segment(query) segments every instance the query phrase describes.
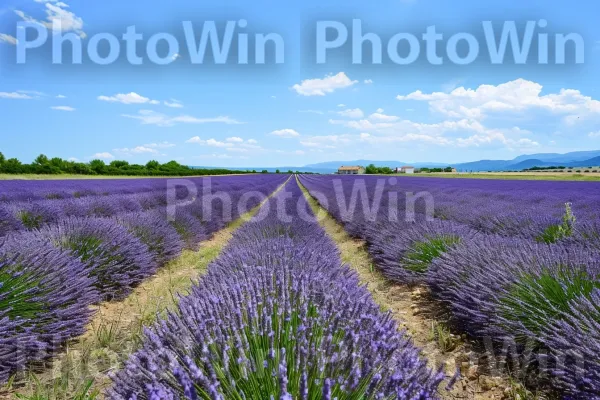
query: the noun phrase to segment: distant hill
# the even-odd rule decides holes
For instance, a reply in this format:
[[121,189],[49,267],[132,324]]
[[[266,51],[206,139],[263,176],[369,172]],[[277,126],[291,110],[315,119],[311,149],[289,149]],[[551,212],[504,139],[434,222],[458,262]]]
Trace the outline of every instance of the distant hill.
[[457,170],[466,171],[498,171],[506,169],[513,162],[506,160],[481,160],[479,161],[470,162],[453,165]]
[[409,165],[419,168],[426,167],[446,167],[450,164],[429,162],[410,163],[399,161],[386,161],[364,160],[353,160],[351,161],[333,161],[307,165],[302,168],[306,168],[320,170],[325,170],[329,172],[336,172],[340,166],[355,166],[353,165],[365,166],[373,164],[379,167],[385,167],[394,168]]
[[306,165],[302,167],[285,166],[279,167],[252,167],[228,168],[234,170],[255,170],[259,172],[263,170],[274,172],[278,169],[282,172],[293,171],[327,174],[336,172],[341,165],[349,166],[356,165],[365,166],[372,164],[377,166],[394,168],[409,165],[419,168],[427,167],[432,168],[441,168],[449,166],[455,167],[459,171],[472,171],[476,172],[487,171],[518,171],[535,167],[563,166],[572,168],[581,167],[600,166],[600,150],[580,151],[563,154],[553,153],[543,153],[519,156],[511,160],[483,160],[454,164],[427,162],[410,163],[398,161],[355,160],[347,161],[332,161]]
[[568,163],[580,161],[584,161],[600,156],[600,150],[595,150],[593,151],[581,151],[568,153],[564,154],[550,153],[545,153],[528,155],[524,155],[517,157],[512,161],[516,163],[522,161],[531,159],[535,159],[546,162],[553,163]]
[[[583,167],[600,166],[600,151],[592,152],[577,152],[574,156],[564,155],[553,155],[550,157],[543,155],[519,156],[513,160],[485,160],[468,163],[456,164],[455,166],[458,170],[467,171],[519,171],[535,167],[542,167],[563,166],[572,168]],[[597,154],[597,156],[573,161],[564,162],[572,158],[581,158],[583,153],[590,155]],[[527,157],[535,157],[537,158],[525,158]],[[542,156],[540,159],[536,157]]]

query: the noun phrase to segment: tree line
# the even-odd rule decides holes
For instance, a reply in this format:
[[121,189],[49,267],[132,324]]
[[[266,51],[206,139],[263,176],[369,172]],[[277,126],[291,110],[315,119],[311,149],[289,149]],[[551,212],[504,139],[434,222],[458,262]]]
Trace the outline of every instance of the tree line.
[[[393,174],[397,172],[391,168],[386,166],[382,167],[375,166],[374,164],[369,164],[365,169],[365,174],[375,174],[379,175],[384,174]],[[415,171],[417,173],[431,173],[452,172],[454,168],[450,167],[444,168],[421,168]]]
[[154,160],[148,162],[144,165],[130,163],[126,161],[115,160],[108,163],[99,159],[95,159],[87,163],[65,160],[59,157],[49,158],[43,154],[39,155],[31,164],[26,164],[15,158],[6,158],[0,151],[0,173],[11,174],[41,174],[56,175],[63,174],[86,175],[118,175],[141,176],[175,176],[216,175],[256,173],[255,169],[242,171],[219,168],[206,169],[192,168],[172,161],[162,164]]

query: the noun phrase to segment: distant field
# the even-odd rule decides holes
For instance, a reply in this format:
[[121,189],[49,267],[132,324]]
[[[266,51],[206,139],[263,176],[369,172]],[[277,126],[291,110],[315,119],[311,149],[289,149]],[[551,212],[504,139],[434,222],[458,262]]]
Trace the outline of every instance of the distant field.
[[498,173],[434,173],[409,175],[403,174],[399,174],[396,176],[411,177],[432,177],[453,178],[488,179],[511,180],[537,180],[560,181],[600,181],[600,173],[573,174],[561,173],[519,172],[502,172]]
[[[118,175],[114,176],[108,175],[73,175],[69,174],[59,175],[29,174],[0,174],[0,180],[66,180],[89,179],[133,179],[174,178],[180,179],[185,178],[197,178],[205,176],[223,176],[221,175],[209,175],[187,176],[128,176]],[[246,174],[231,174],[226,176],[248,175]]]

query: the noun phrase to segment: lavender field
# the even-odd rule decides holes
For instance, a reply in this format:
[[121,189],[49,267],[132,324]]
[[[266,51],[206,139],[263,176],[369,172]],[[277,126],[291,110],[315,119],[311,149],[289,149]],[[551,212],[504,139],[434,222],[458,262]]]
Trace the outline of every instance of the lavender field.
[[[286,176],[257,175],[240,178],[232,177],[186,180],[201,196],[191,197],[187,186],[175,186],[169,191],[167,179],[8,182],[0,182],[0,382],[5,382],[13,375],[36,363],[48,360],[63,349],[66,342],[83,334],[92,316],[92,305],[105,301],[116,301],[125,297],[138,285],[180,254],[184,248],[197,249],[200,244],[226,225],[257,205],[285,181]],[[226,209],[224,201],[214,201],[206,206],[202,204],[204,185],[211,185],[209,193],[226,193],[231,202],[240,206]],[[181,204],[170,216],[169,203]],[[255,195],[245,201],[238,201],[251,190]]]
[[354,237],[364,240],[376,265],[386,278],[395,283],[427,286],[435,300],[448,309],[455,328],[475,339],[495,343],[496,348],[513,350],[512,356],[528,359],[524,378],[546,387],[559,398],[580,399],[600,399],[600,304],[600,236],[599,213],[600,185],[594,183],[422,179],[404,179],[377,177],[316,177],[302,176],[301,183]]
[[[454,333],[512,351],[510,356],[529,360],[520,380],[558,399],[600,399],[600,266],[599,183],[543,182],[387,178],[374,176],[295,176],[266,174],[183,180],[150,179],[130,180],[0,182],[0,383],[19,381],[29,371],[43,369],[88,331],[98,304],[117,303],[136,295],[134,290],[187,251],[197,251],[216,233],[252,210],[253,217],[240,225],[203,274],[194,275],[190,293],[173,293],[177,306],[146,326],[138,346],[110,371],[110,384],[98,394],[72,398],[155,399],[448,399],[447,391],[461,376],[429,361],[390,311],[383,310],[359,273],[341,260],[344,255],[309,204],[302,187],[355,238],[365,243],[374,266],[391,285],[426,287],[431,293],[431,302],[448,311]],[[500,374],[514,373],[507,367]]]

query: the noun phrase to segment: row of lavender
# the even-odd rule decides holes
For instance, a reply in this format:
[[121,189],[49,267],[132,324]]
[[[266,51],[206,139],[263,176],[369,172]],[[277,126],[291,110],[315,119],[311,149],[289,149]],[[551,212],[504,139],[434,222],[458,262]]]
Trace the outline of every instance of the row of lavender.
[[[585,236],[600,237],[600,208],[596,205],[600,195],[600,185],[588,182],[516,181],[470,179],[424,178],[389,178],[373,176],[354,177],[350,176],[323,177],[307,176],[302,179],[317,189],[320,184],[330,196],[338,218],[348,220],[348,229],[361,231],[366,221],[362,206],[362,195],[370,203],[380,205],[374,212],[379,220],[395,220],[394,215],[388,215],[390,209],[399,214],[401,219],[412,212],[412,204],[417,218],[429,214],[438,219],[455,221],[486,233],[546,241],[556,226],[562,224],[565,213],[565,204],[570,202],[573,213],[577,216],[578,231]],[[356,209],[351,210],[351,196],[358,197]]]
[[[446,180],[409,178],[388,182],[381,196],[382,207],[372,214],[357,200],[355,210],[348,209],[356,181],[363,179],[370,207],[377,198],[377,177],[340,178],[324,177],[302,177],[303,184],[353,235],[366,241],[370,253],[387,279],[406,284],[429,284],[435,297],[447,304],[459,328],[477,338],[489,338],[503,348],[516,348],[521,357],[520,370],[541,385],[548,381],[568,398],[597,399],[600,395],[600,274],[600,263],[597,207],[591,203],[600,199],[600,185],[592,183],[522,182],[470,180]],[[426,191],[431,194],[436,208],[433,221],[427,218],[425,204],[417,205],[415,215],[406,201],[406,192]]]
[[147,399],[282,399],[436,399],[436,391],[442,376],[429,370],[405,334],[400,332],[389,314],[381,312],[366,289],[360,285],[356,274],[341,262],[336,246],[316,221],[295,180],[291,180],[284,189],[275,195],[252,220],[238,230],[229,244],[188,296],[180,299],[179,309],[145,332],[145,344],[113,378],[114,384],[107,397],[114,400]]
[[[68,217],[111,217],[115,215],[130,212],[141,212],[153,209],[164,209],[169,201],[174,199],[201,196],[205,193],[213,193],[248,192],[254,189],[256,182],[282,181],[282,177],[256,176],[250,179],[229,176],[225,177],[194,178],[190,179],[147,179],[44,181],[22,182],[24,181],[5,181],[0,184],[0,199],[7,199],[0,202],[0,237],[12,231],[24,229],[35,229],[45,224],[57,222]],[[201,208],[197,202],[195,213],[202,213]],[[170,195],[168,191],[170,185],[174,186]]]
[[[206,239],[232,219],[257,205],[284,182],[285,176],[247,176],[228,181],[229,185],[219,185],[221,178],[211,178],[212,184],[228,197],[228,201],[213,200],[209,205],[210,218],[203,214],[207,209],[200,196],[177,207],[172,222],[167,218],[166,203],[166,181],[162,180],[162,191],[147,192],[138,198],[136,194],[101,196],[96,198],[96,206],[108,210],[104,216],[69,214],[66,202],[84,210],[90,198],[28,201],[28,210],[36,210],[39,203],[54,202],[54,212],[35,214],[47,216],[31,227],[21,224],[0,238],[0,382],[6,381],[10,375],[20,370],[32,362],[49,358],[68,340],[82,334],[91,315],[89,306],[104,300],[124,298],[139,283],[156,272],[163,265],[179,255],[184,248],[196,249],[200,242]],[[33,215],[19,207],[24,202],[8,202],[6,211],[12,218],[22,222]],[[147,194],[156,197],[152,207],[146,208],[139,199],[147,199]],[[134,189],[138,183],[145,189],[147,180],[127,180]],[[251,189],[257,196],[240,201]],[[226,202],[231,202],[232,210],[224,212]],[[139,207],[122,208],[117,205],[124,203]],[[190,181],[200,186],[203,180]],[[122,181],[116,180],[114,185],[119,186]],[[94,186],[97,181],[88,181]]]

